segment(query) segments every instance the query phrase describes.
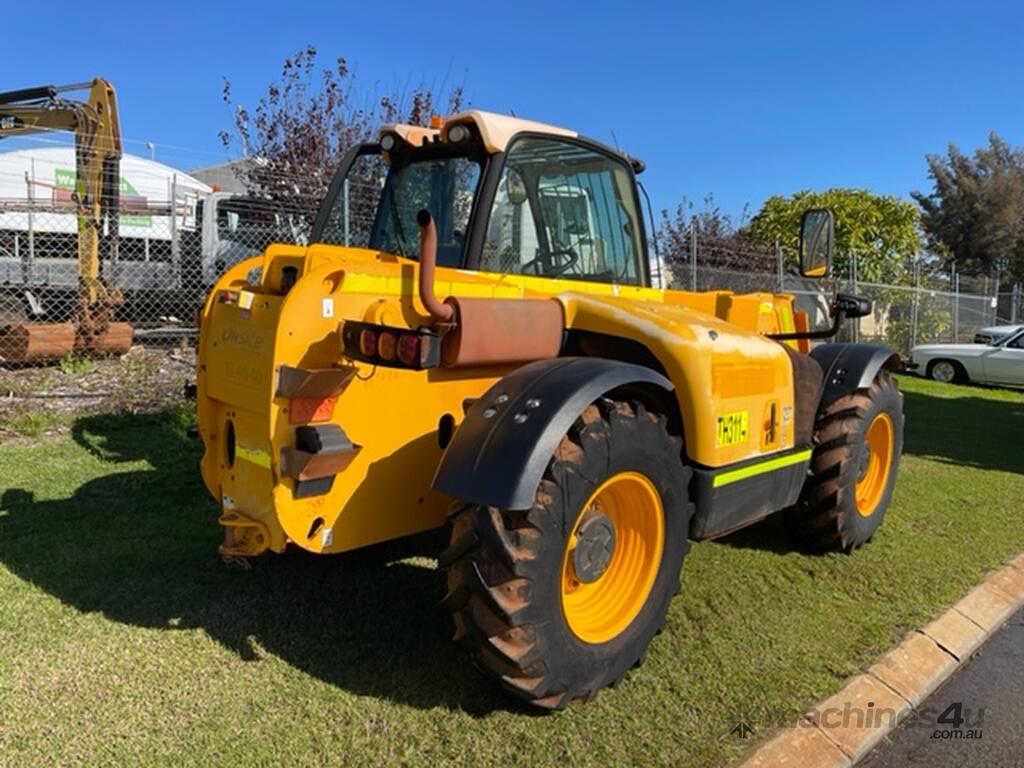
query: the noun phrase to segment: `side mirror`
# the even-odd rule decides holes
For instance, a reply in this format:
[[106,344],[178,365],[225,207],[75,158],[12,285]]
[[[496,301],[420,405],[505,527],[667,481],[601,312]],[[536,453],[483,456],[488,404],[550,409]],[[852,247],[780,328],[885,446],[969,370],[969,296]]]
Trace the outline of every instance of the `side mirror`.
[[526,202],[527,198],[527,191],[525,182],[522,176],[517,170],[513,168],[508,171],[506,178],[506,190],[509,202],[513,205],[518,206]]
[[800,240],[800,270],[802,277],[823,278],[829,276],[834,245],[834,215],[830,209],[812,209],[804,212],[801,219]]
[[848,319],[854,319],[870,315],[873,309],[873,302],[867,298],[840,293],[836,296],[835,309]]

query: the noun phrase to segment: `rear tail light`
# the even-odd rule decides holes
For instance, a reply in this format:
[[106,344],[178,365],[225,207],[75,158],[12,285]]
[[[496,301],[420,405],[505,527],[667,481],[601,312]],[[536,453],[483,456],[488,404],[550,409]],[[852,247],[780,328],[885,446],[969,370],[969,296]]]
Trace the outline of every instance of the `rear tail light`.
[[397,353],[398,359],[404,366],[415,367],[418,363],[420,359],[421,344],[418,335],[411,333],[407,333],[399,337]]
[[395,328],[350,321],[344,324],[341,333],[344,352],[349,358],[384,366],[414,369],[424,369],[438,366],[440,358],[440,337],[432,330],[419,330]]
[[380,358],[387,362],[391,362],[395,361],[397,352],[398,337],[395,333],[388,331],[384,331],[379,335],[378,342],[378,354]]
[[378,332],[370,328],[364,328],[358,335],[358,349],[362,358],[372,358],[377,355],[378,347]]

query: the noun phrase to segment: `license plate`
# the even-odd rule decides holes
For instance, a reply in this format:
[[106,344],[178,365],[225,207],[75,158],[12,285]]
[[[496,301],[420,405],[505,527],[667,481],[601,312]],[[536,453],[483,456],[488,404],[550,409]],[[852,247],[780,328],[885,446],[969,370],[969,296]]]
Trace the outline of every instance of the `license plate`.
[[749,426],[748,411],[740,411],[721,415],[717,418],[717,442],[719,447],[729,446],[746,442],[748,438]]

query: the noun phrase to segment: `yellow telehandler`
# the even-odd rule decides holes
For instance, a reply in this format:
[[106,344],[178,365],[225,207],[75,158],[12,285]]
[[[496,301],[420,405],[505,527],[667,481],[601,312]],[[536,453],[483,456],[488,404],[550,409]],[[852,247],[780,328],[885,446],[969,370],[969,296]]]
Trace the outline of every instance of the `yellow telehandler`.
[[[782,509],[792,529],[810,548],[852,551],[873,537],[889,505],[902,447],[902,397],[890,375],[899,358],[882,346],[810,342],[834,335],[842,319],[868,313],[870,302],[841,294],[834,297],[832,328],[813,331],[787,294],[653,289],[636,178],[641,162],[568,129],[472,110],[426,127],[390,125],[346,156],[322,206],[309,247],[278,245],[226,272],[209,295],[202,316],[197,386],[203,481],[220,506],[224,556],[245,557],[295,546],[317,553],[338,553],[450,524],[450,545],[440,556],[455,635],[479,667],[511,694],[541,707],[560,708],[616,682],[643,658],[648,644],[663,627],[690,541],[719,537]],[[802,217],[800,258],[804,276],[826,277],[831,263],[834,226],[832,212],[812,209]]]

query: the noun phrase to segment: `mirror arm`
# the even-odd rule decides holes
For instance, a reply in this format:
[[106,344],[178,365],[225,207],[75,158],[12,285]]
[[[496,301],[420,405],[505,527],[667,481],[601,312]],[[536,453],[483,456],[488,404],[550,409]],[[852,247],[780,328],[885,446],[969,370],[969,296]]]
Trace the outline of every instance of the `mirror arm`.
[[779,341],[798,340],[802,339],[815,340],[826,339],[834,337],[839,332],[844,316],[842,309],[834,309],[832,326],[827,329],[816,331],[783,333],[775,334],[766,334],[767,338]]
[[773,334],[766,334],[767,337],[777,341],[798,340],[802,339],[815,340],[832,338],[838,333],[844,320],[850,318],[857,318],[865,316],[871,312],[871,305],[870,300],[845,294],[837,294],[832,304],[831,311],[833,318],[832,326],[828,329],[816,331]]

